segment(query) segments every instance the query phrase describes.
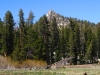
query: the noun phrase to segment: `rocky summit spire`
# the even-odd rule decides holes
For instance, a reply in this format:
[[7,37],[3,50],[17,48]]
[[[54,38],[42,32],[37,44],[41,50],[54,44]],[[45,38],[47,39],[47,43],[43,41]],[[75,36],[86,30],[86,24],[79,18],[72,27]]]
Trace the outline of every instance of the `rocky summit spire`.
[[51,20],[54,16],[56,18],[57,17],[57,13],[52,10],[49,10],[47,14],[46,15],[49,20]]
[[55,11],[51,10],[50,9],[46,15],[48,20],[51,21],[52,21],[52,18],[55,17],[56,19],[56,23],[57,21],[58,26],[64,25],[65,26],[69,24],[70,23],[68,19],[61,15],[56,13]]

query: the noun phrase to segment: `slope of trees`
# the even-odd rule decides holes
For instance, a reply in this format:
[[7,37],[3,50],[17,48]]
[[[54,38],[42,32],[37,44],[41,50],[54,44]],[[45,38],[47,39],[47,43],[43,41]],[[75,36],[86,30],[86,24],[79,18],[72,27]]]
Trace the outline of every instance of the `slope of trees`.
[[48,65],[67,57],[74,57],[75,59],[74,65],[75,63],[76,65],[78,61],[83,62],[90,60],[93,63],[96,59],[100,58],[100,23],[96,24],[90,22],[85,20],[79,20],[72,18],[66,18],[70,21],[69,25],[65,26],[63,25],[60,27],[57,26],[56,18],[54,16],[53,19],[50,21],[49,22],[45,14],[35,23],[33,23],[34,17],[34,15],[32,11],[30,11],[29,16],[25,21],[24,14],[24,13],[22,9],[20,9],[19,12],[19,22],[18,26],[15,26],[15,24],[12,13],[9,11],[6,12],[3,22],[0,18],[0,55],[6,56],[10,56],[14,61],[21,61],[29,59],[34,60],[42,60],[46,61]]

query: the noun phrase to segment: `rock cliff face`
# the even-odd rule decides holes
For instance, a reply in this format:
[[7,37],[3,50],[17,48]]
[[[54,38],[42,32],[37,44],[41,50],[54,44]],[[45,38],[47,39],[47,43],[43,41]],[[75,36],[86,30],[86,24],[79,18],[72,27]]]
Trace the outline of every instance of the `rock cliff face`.
[[61,25],[65,26],[69,24],[70,23],[68,19],[65,17],[59,14],[58,14],[52,10],[49,10],[47,14],[46,15],[48,20],[51,21],[54,16],[56,19],[56,23],[57,21],[58,26],[63,26]]

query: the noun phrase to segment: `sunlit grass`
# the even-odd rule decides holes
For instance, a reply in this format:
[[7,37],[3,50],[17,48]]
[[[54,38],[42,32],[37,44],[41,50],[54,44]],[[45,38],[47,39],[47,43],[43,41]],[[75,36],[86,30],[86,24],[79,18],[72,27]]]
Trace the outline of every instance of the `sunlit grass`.
[[99,68],[95,67],[92,68],[61,68],[53,70],[49,69],[43,70],[19,70],[13,71],[9,71],[5,70],[7,71],[2,70],[0,71],[0,75],[84,75],[82,74],[86,72],[87,74],[88,75],[100,75],[100,66]]
[[52,72],[48,72],[38,71],[28,71],[30,70],[25,71],[19,70],[21,71],[0,71],[0,75],[66,75],[63,73]]

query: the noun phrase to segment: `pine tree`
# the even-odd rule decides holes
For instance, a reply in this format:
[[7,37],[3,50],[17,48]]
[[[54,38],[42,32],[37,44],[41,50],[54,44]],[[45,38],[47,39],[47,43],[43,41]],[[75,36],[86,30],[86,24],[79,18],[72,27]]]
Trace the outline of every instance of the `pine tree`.
[[75,57],[75,53],[73,52],[75,52],[74,49],[75,45],[74,34],[72,30],[70,30],[70,33],[68,41],[68,47],[69,51],[68,54],[69,52],[68,56],[73,57]]
[[35,17],[32,11],[30,11],[29,16],[27,19],[28,25],[32,25],[33,23],[34,17]]
[[14,25],[15,25],[12,13],[10,11],[6,11],[8,12],[6,13],[4,18],[4,22],[6,26],[6,40],[5,38],[6,42],[5,41],[6,45],[6,50],[7,48],[6,52],[9,57],[12,53],[14,48]]
[[97,30],[97,54],[96,52],[97,56],[97,59],[100,58],[100,54],[99,56],[100,52],[100,23],[98,23]]
[[1,36],[1,40],[0,38],[1,42],[0,40],[1,44],[1,47],[0,54],[4,56],[7,56],[7,52],[6,39],[6,26],[3,21],[0,26],[1,26],[0,30],[1,34],[0,32]]
[[12,55],[12,60],[17,61],[21,60],[20,59],[19,52],[20,54],[20,41],[19,36],[20,38],[19,28],[17,26],[14,31],[14,49]]
[[3,39],[3,32],[4,34],[3,27],[4,29],[3,24],[3,23],[0,17],[0,54],[3,54],[2,51]]
[[91,41],[88,48],[85,56],[85,60],[92,60],[92,58],[91,55],[92,57],[92,53],[93,47],[92,49],[93,45],[92,41]]
[[26,47],[27,49],[26,44],[26,32],[25,27],[24,14],[22,9],[20,9],[19,14],[19,29],[20,33],[19,31],[20,35],[20,51],[19,55],[21,60],[25,60],[26,58]]
[[88,45],[87,47],[88,43],[87,45],[88,37],[88,32],[87,34],[89,26],[87,21],[84,21],[84,25],[85,23],[84,28],[84,46],[83,55],[84,57],[86,52]]
[[70,28],[65,27],[64,31],[65,30],[64,36],[65,42],[64,40],[65,46],[65,53],[64,51],[65,57],[69,57],[68,52],[69,45],[68,47],[69,43],[70,42],[68,42],[70,38],[69,39],[70,34],[70,30],[71,32]]
[[[78,30],[79,30],[77,25],[75,21],[72,19],[70,19],[70,25],[71,33],[69,39],[69,47],[70,53],[70,57],[74,57],[75,59],[74,63],[76,66],[77,62],[77,52],[78,46],[77,48],[79,40],[79,35]],[[71,46],[72,44],[72,48]],[[72,40],[73,40],[73,41],[72,42]]]
[[26,29],[25,31],[26,31],[27,42],[26,46],[27,52],[26,50],[27,54],[27,56],[26,54],[27,59],[33,59],[33,55],[34,47],[33,48],[34,44],[33,46],[34,40],[35,42],[37,38],[37,34],[34,32],[33,27],[33,22],[34,16],[32,11],[30,11],[29,16],[27,19],[26,26],[25,25]]
[[49,25],[47,19],[47,18],[44,14],[44,16],[40,18],[39,23],[40,28],[40,32],[39,32],[41,36],[39,37],[42,37],[42,58],[46,61],[49,66],[50,63],[50,58],[49,54],[50,56],[49,52],[50,54],[49,49],[49,38],[50,34],[49,29]]
[[2,32],[3,24],[1,18],[0,19],[0,51],[2,47],[2,41],[1,43],[2,36]]
[[85,42],[84,29],[84,25],[82,23],[79,27],[80,31],[80,51],[79,60],[82,64],[84,62],[84,58],[85,46]]
[[[56,18],[55,17],[52,19],[52,23],[51,23],[51,47],[52,49],[51,49],[51,53],[52,55],[51,55],[51,60],[54,63],[54,61],[57,61],[61,59],[61,54],[60,54],[60,50],[59,49],[60,38],[59,38],[59,30],[58,30],[57,22],[56,22]],[[56,53],[54,57],[54,53]],[[55,58],[54,58],[55,57]]]
[[93,33],[92,44],[92,49],[93,47],[91,55],[92,61],[92,63],[96,61],[94,60],[97,59],[97,38],[95,33]]
[[92,27],[88,27],[88,29],[86,33],[88,35],[85,35],[85,39],[86,39],[85,43],[86,47],[85,56],[85,60],[92,60],[92,56],[93,46],[92,48],[93,44],[93,34],[91,28]]
[[80,57],[81,52],[80,49],[80,32],[79,27],[76,22],[75,26],[75,30],[74,28],[75,32],[74,34],[75,38],[74,36],[75,42],[75,62],[77,65],[77,57]]
[[62,25],[59,31],[60,31],[60,47],[61,53],[61,57],[65,58],[67,53],[67,46],[68,38],[67,40],[68,35],[67,37],[68,33],[66,33],[66,29],[68,29],[63,26]]

